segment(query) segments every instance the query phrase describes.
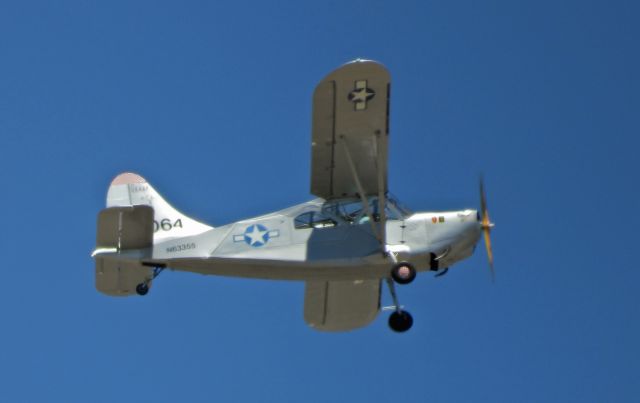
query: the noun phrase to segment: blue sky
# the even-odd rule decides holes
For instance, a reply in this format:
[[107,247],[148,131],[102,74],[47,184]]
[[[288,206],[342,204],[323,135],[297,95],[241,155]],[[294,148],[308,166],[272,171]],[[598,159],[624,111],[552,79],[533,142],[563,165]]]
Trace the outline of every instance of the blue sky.
[[[4,2],[0,5],[0,114],[3,248],[0,349],[0,400],[16,402],[210,401],[603,402],[633,402],[640,396],[640,303],[637,252],[640,82],[638,5],[631,1],[459,1],[181,2],[140,1]],[[302,321],[303,284],[165,273],[146,298],[111,299],[94,291],[91,252],[95,239],[95,222],[111,178],[123,171],[141,172],[176,208],[216,226],[309,200],[311,94],[317,82],[332,69],[358,56],[378,60],[390,69],[393,84],[389,178],[391,190],[413,210],[457,209],[478,206],[477,177],[483,171],[494,228],[497,280],[492,286],[482,249],[438,280],[427,273],[400,290],[401,301],[414,314],[415,328],[402,336],[388,331],[385,313],[366,329],[340,334],[317,333]]]

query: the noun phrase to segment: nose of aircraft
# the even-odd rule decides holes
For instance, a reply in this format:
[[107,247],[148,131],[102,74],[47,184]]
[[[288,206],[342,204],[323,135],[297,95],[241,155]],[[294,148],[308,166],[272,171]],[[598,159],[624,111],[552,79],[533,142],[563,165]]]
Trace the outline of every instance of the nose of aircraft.
[[479,212],[474,209],[467,209],[456,213],[459,223],[458,231],[460,239],[463,243],[471,242],[474,246],[478,242],[481,236],[482,227],[481,224],[481,218]]
[[474,240],[474,244],[478,242],[480,238],[482,229],[482,223],[481,225],[482,219],[479,210],[468,210],[473,218],[473,225],[470,225],[467,230],[469,234],[471,234]]

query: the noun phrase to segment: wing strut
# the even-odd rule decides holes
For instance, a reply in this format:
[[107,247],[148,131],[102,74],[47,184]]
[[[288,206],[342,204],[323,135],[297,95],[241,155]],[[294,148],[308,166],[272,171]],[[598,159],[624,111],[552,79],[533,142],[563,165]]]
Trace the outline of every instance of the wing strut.
[[386,208],[386,196],[385,191],[386,187],[384,181],[385,181],[384,172],[386,172],[385,162],[386,160],[386,155],[383,155],[384,151],[384,147],[382,145],[382,136],[380,131],[376,131],[376,153],[377,159],[376,163],[378,186],[378,204],[379,220],[378,225],[380,229],[380,242],[383,249],[382,252],[386,254]]
[[[351,156],[345,136],[341,135],[340,137],[345,153],[348,164],[358,190],[358,194],[360,198],[363,208],[368,217],[374,234],[377,240],[379,241],[383,254],[386,253],[384,231],[384,227],[377,227],[372,213],[370,209],[359,177]],[[383,218],[387,219],[384,212],[384,200],[382,200],[382,205],[379,204],[379,221],[382,222]],[[379,181],[381,178],[380,170],[378,166],[379,175],[378,173]],[[384,193],[382,190],[380,193]],[[380,197],[379,202],[380,204]]]

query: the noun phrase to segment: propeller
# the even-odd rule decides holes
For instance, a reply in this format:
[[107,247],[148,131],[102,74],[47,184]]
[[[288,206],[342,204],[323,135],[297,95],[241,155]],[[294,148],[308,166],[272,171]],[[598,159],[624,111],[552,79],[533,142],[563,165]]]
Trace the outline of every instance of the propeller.
[[481,209],[481,227],[483,234],[491,273],[492,281],[495,281],[495,273],[493,263],[493,255],[490,236],[491,229],[494,225],[490,220],[488,211],[487,206],[483,180],[482,175],[480,178],[480,187]]

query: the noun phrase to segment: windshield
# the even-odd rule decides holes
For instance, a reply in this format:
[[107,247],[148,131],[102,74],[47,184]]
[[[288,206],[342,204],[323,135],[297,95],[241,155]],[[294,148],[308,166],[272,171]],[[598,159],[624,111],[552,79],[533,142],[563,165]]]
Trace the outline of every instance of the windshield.
[[[316,229],[329,228],[341,225],[359,225],[367,222],[370,218],[360,199],[350,198],[352,199],[336,199],[324,202],[322,205],[317,205],[312,208],[307,208],[294,219],[294,227],[297,229]],[[406,208],[393,196],[388,196],[385,208],[385,212],[387,220],[402,220],[411,215],[413,213]],[[380,220],[378,197],[373,196],[367,199],[367,206],[375,222]]]
[[[323,205],[322,210],[323,214],[349,223],[358,223],[366,222],[369,218],[366,209],[363,208],[362,202],[358,199],[345,199],[327,202]],[[385,207],[385,212],[387,219],[394,220],[401,220],[410,215],[410,211],[402,206],[395,198],[389,197]],[[369,197],[367,203],[369,211],[376,222],[379,218],[378,197]]]
[[394,208],[398,210],[399,214],[404,218],[409,216],[413,214],[413,212],[401,203],[394,195],[388,193],[387,198],[387,208],[390,205]]

